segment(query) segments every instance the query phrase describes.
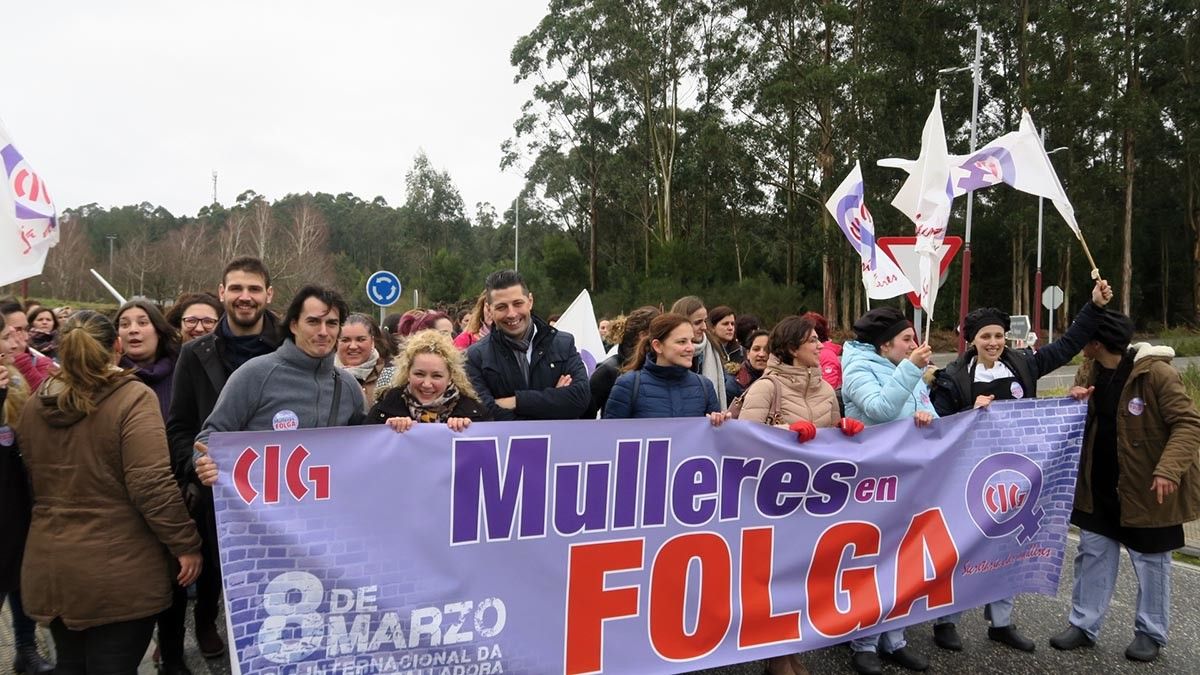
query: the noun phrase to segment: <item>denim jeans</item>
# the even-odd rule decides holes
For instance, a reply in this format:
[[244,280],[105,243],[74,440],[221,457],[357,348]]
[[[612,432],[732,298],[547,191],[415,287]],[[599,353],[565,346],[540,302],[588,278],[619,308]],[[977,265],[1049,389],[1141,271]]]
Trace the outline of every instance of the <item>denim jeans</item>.
[[[1082,630],[1093,640],[1097,638],[1102,627],[1114,590],[1119,568],[1120,542],[1082,529],[1074,565],[1075,575],[1072,598],[1072,609],[1069,619],[1070,624]],[[1160,645],[1166,645],[1169,623],[1171,554],[1167,552],[1148,554],[1127,549],[1138,583],[1135,630],[1147,635]]]
[[140,619],[103,625],[78,631],[67,628],[61,619],[55,619],[49,626],[55,641],[57,660],[55,675],[135,675],[151,639],[155,622],[155,616]]
[[[998,628],[1009,626],[1014,605],[1014,598],[1006,598],[986,604],[986,612],[992,626]],[[958,624],[964,612],[959,611],[934,620],[935,625],[948,624]]]
[[854,638],[851,642],[851,647],[854,652],[875,652],[881,649],[886,652],[893,652],[903,648],[907,644],[903,628],[898,630],[889,630],[882,633],[866,637]]

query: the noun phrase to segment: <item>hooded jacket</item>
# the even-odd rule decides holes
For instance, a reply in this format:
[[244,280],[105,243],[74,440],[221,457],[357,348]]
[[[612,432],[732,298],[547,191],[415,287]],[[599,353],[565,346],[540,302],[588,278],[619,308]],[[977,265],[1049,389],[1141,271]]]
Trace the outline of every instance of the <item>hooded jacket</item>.
[[843,375],[842,393],[845,406],[845,416],[859,420],[869,426],[911,417],[918,411],[930,412],[936,419],[937,413],[930,400],[928,388],[922,377],[923,371],[906,358],[896,365],[876,352],[872,345],[856,341],[846,341],[842,357]]
[[716,391],[710,380],[682,366],[661,366],[655,363],[652,356],[648,356],[641,369],[627,372],[618,377],[611,390],[603,415],[605,419],[696,417],[721,410]]
[[164,426],[155,394],[130,374],[117,379],[95,396],[95,409],[88,415],[64,413],[55,405],[60,381],[50,378],[26,404],[17,430],[31,481],[34,498],[33,514],[23,561],[21,591],[26,614],[43,624],[60,617],[69,629],[77,630],[156,615],[171,605],[176,564],[172,558],[200,551],[201,543],[170,470]]
[[782,364],[773,354],[769,359],[762,376],[747,389],[739,419],[766,423],[774,401],[776,388],[773,379],[779,382],[780,399],[779,406],[782,422],[779,426],[785,428],[800,419],[809,421],[819,428],[835,426],[841,418],[839,406],[834,389],[822,376],[821,369]]
[[[1171,364],[1175,352],[1169,347],[1141,343],[1130,346],[1135,352],[1133,366],[1119,399],[1117,411],[1118,496],[1120,501],[1121,526],[1141,528],[1161,527],[1185,523],[1200,518],[1200,413],[1187,393],[1179,373]],[[1095,429],[1094,402],[1090,400],[1073,507],[1088,514],[1094,512],[1091,480]],[[1149,489],[1156,475],[1177,483],[1177,490],[1158,504],[1156,494]],[[1087,387],[1095,384],[1095,361],[1088,360],[1078,369],[1074,385]]]

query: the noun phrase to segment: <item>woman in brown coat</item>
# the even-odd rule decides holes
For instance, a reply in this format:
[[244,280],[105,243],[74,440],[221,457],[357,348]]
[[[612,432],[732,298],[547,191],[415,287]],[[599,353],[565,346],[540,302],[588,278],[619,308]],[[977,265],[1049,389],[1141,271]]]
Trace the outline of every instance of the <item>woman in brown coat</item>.
[[[801,442],[813,439],[817,427],[839,427],[846,435],[853,435],[864,429],[861,422],[841,416],[836,394],[831,385],[822,378],[820,366],[821,343],[815,332],[815,323],[809,318],[791,316],[783,319],[770,333],[768,344],[770,355],[763,373],[746,391],[738,418],[790,429],[796,432]],[[771,675],[798,675],[809,672],[796,654],[769,659],[766,671]]]
[[200,541],[171,474],[164,425],[154,393],[129,373],[116,367],[120,343],[113,323],[101,314],[83,310],[66,322],[60,337],[61,371],[45,381],[27,403],[17,429],[31,481],[35,504],[20,577],[25,609],[31,617],[50,626],[58,656],[57,673],[134,672],[149,643],[156,615],[171,605],[173,582],[185,586],[195,581],[201,567]]

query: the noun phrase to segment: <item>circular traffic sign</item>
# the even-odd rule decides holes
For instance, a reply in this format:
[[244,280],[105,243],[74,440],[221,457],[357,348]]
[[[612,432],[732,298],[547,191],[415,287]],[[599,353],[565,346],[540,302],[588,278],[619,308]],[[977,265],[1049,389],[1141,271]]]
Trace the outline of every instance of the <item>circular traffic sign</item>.
[[397,276],[389,271],[381,270],[372,274],[368,279],[366,285],[366,293],[371,302],[380,307],[387,307],[393,305],[400,299],[402,286]]

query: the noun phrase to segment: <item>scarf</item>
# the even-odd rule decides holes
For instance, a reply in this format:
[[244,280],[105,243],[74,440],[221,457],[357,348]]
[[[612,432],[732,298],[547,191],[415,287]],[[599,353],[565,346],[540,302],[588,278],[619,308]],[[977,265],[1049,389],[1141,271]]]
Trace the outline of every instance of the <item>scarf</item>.
[[460,397],[457,387],[452,383],[447,386],[442,396],[427,404],[423,404],[412,394],[407,385],[402,389],[402,397],[409,410],[411,418],[418,422],[433,422],[444,423],[451,415]]
[[[240,336],[234,335],[228,326],[228,317],[224,317],[218,322],[217,331],[224,344],[222,356],[231,370],[235,370],[252,358],[273,352],[275,348],[260,334]],[[264,314],[264,332],[267,326],[266,319]]]
[[335,367],[346,371],[353,375],[360,383],[368,383],[374,371],[380,356],[377,350],[373,349],[367,361],[357,366],[346,366],[340,360],[340,356],[335,356]]
[[525,387],[529,387],[529,372],[530,366],[528,356],[531,342],[535,334],[535,326],[531,316],[529,327],[525,335],[519,339],[511,337],[502,330],[496,330],[493,335],[513,351],[520,368]]

